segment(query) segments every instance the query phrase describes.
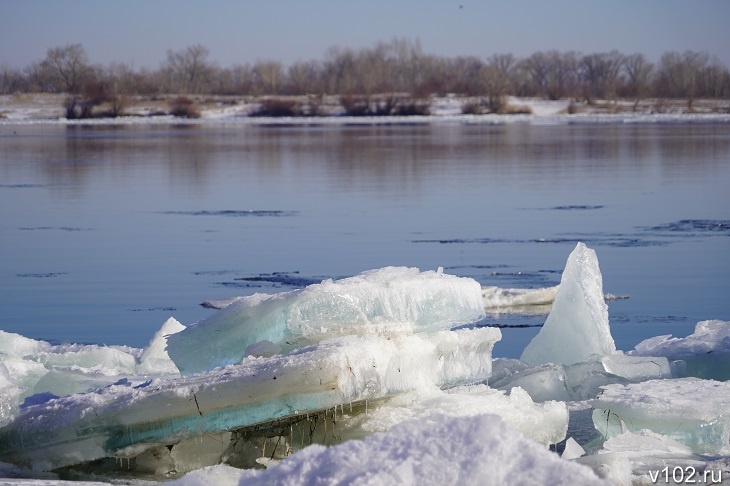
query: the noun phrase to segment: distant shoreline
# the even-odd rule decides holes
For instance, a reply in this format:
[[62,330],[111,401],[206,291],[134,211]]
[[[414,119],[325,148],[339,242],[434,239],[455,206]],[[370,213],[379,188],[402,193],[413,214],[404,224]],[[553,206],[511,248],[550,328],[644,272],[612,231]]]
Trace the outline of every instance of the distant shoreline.
[[152,96],[131,96],[123,114],[116,117],[100,116],[72,119],[65,118],[63,104],[66,94],[35,94],[0,95],[0,125],[105,125],[212,124],[216,123],[271,126],[286,125],[302,126],[331,125],[437,124],[442,123],[477,124],[508,124],[517,123],[540,124],[607,123],[658,123],[687,122],[730,123],[730,100],[694,100],[692,112],[687,110],[687,100],[648,99],[637,102],[632,99],[621,99],[614,101],[577,102],[567,99],[553,101],[537,98],[508,97],[508,105],[513,112],[506,114],[487,113],[481,114],[464,114],[465,106],[480,103],[481,98],[456,95],[432,96],[420,101],[429,114],[401,115],[349,116],[341,105],[339,96],[318,97],[317,116],[298,115],[280,116],[256,116],[266,103],[282,102],[292,106],[306,103],[312,98],[305,96],[218,96],[196,95],[187,97],[194,105],[197,112],[196,117],[173,116],[168,105],[178,95]]

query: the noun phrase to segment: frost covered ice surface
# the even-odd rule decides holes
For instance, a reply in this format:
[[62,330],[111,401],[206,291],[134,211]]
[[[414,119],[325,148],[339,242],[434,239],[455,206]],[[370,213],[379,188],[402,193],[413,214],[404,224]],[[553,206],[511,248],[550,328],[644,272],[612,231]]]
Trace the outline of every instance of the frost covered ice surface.
[[483,315],[481,288],[475,280],[444,274],[440,271],[420,272],[417,268],[390,267],[363,273],[349,278],[334,281],[330,279],[303,289],[275,294],[257,294],[237,300],[209,318],[169,338],[167,352],[183,374],[196,373],[239,362],[249,353],[248,348],[266,340],[283,353],[336,336],[369,333],[383,335],[441,330],[476,321]]

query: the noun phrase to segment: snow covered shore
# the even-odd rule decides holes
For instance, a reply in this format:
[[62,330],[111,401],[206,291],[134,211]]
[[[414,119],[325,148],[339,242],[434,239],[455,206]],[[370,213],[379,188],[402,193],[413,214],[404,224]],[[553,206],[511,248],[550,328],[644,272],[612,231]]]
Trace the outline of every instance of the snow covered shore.
[[96,118],[69,120],[63,117],[63,95],[38,94],[0,95],[0,125],[56,124],[77,125],[138,125],[161,124],[292,125],[351,125],[451,123],[470,124],[504,124],[517,123],[540,124],[603,123],[678,123],[683,122],[730,123],[730,103],[722,100],[696,101],[692,113],[687,112],[685,101],[645,100],[635,112],[632,100],[613,102],[600,101],[590,105],[562,100],[553,101],[533,98],[509,98],[508,103],[517,113],[526,112],[530,114],[486,114],[480,115],[462,114],[462,107],[471,99],[452,95],[429,99],[430,115],[410,116],[345,116],[336,96],[326,97],[322,110],[324,116],[308,117],[272,117],[250,116],[261,103],[260,98],[202,97],[199,101],[200,118],[189,119],[169,115],[166,97],[144,98],[138,96],[126,111],[127,115],[115,118]]

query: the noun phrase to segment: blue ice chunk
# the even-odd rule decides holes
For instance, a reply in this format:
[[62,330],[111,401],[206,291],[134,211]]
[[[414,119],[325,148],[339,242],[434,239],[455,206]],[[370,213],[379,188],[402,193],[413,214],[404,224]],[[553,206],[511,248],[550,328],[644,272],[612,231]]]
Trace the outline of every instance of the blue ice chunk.
[[268,341],[281,348],[283,353],[336,336],[373,334],[388,335],[418,332],[431,332],[477,321],[483,316],[484,311],[480,285],[476,280],[448,275],[439,270],[420,272],[417,268],[387,267],[362,273],[353,277],[334,281],[330,279],[299,290],[274,294],[257,294],[240,299],[208,318],[167,338],[167,352],[183,375],[210,370],[216,367],[239,363],[246,355],[246,348],[262,341]]

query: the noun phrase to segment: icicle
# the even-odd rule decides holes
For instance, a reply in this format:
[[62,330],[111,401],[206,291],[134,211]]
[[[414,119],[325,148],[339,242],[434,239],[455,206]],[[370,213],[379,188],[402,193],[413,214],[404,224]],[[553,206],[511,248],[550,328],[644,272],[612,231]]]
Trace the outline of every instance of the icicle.
[[365,413],[367,416],[368,412],[367,399],[366,401],[365,399]]
[[352,401],[350,401],[349,404],[350,411],[351,415],[353,413],[352,406]]

